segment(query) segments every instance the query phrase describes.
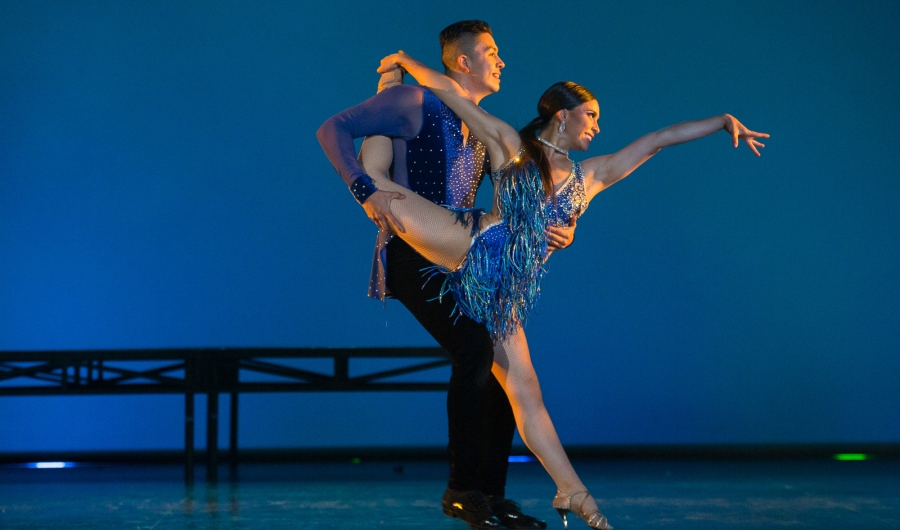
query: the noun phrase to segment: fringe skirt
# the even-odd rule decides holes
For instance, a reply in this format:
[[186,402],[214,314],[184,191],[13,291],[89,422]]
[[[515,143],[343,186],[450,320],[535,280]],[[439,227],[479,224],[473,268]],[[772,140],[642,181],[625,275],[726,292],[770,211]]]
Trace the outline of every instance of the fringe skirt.
[[451,292],[454,296],[459,312],[486,326],[494,340],[506,339],[519,327],[525,325],[528,315],[535,305],[540,295],[540,284],[544,271],[543,265],[547,255],[545,196],[539,172],[535,164],[529,161],[522,164],[514,164],[505,169],[496,192],[501,221],[480,231],[473,239],[472,245],[462,265],[455,271],[444,271],[447,275],[442,293]]

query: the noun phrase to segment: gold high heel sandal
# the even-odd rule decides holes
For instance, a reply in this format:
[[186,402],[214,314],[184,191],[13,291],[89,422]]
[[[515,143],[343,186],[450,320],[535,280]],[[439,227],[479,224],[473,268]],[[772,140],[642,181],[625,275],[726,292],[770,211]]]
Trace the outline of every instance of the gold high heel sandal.
[[[558,491],[553,500],[553,506],[561,516],[565,529],[567,530],[567,512],[573,512],[587,523],[589,527],[599,530],[610,530],[614,529],[609,524],[605,516],[597,509],[587,512],[583,511],[582,507],[585,500],[591,497],[589,491],[585,490],[571,493],[563,493]],[[585,495],[577,509],[573,506],[573,501],[575,497],[580,495]]]

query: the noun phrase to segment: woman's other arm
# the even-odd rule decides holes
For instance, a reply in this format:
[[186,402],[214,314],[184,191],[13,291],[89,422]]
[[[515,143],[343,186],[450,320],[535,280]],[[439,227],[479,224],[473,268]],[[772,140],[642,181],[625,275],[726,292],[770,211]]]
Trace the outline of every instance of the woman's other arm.
[[723,130],[729,133],[734,147],[738,147],[740,139],[744,141],[754,154],[760,156],[758,149],[765,146],[757,138],[769,138],[769,134],[752,131],[728,113],[701,120],[679,123],[641,137],[616,153],[589,159],[582,163],[585,171],[587,193],[589,199],[598,193],[627,176],[663,148],[695,140]]

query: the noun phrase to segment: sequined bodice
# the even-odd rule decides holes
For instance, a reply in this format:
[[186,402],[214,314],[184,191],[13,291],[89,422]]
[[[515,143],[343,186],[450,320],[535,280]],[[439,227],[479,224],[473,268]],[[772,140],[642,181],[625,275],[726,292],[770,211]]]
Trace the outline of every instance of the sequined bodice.
[[[415,137],[407,140],[404,149],[399,150],[395,145],[393,180],[432,202],[459,208],[470,208],[474,206],[474,199],[483,177],[489,167],[489,162],[484,144],[471,134],[466,138],[462,137],[462,121],[432,93],[425,89],[422,104],[423,121],[421,129]],[[398,160],[406,163],[398,165]]]
[[572,171],[567,179],[557,191],[555,204],[551,199],[547,201],[546,206],[548,217],[548,224],[552,226],[568,226],[572,220],[582,215],[588,205],[582,165],[574,161]]
[[461,128],[461,120],[445,105],[441,103],[441,121],[446,151],[446,204],[457,207],[470,208],[474,206],[476,193],[485,172],[486,148],[475,136],[470,134],[465,142]]
[[[567,226],[584,212],[588,205],[583,169],[580,163],[573,161],[571,171],[566,180],[556,192],[555,200],[547,199],[545,206],[549,226]],[[503,167],[495,170],[491,173],[491,179],[496,187],[506,171],[524,155],[524,148]]]

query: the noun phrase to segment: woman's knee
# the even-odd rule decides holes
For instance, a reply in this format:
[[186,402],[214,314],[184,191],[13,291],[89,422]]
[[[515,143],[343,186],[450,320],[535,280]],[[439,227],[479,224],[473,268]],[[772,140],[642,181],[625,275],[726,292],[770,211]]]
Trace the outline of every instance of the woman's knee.
[[507,380],[507,391],[510,395],[510,400],[518,405],[517,406],[525,410],[534,410],[544,407],[541,391],[536,377],[528,377],[518,379],[510,376]]

